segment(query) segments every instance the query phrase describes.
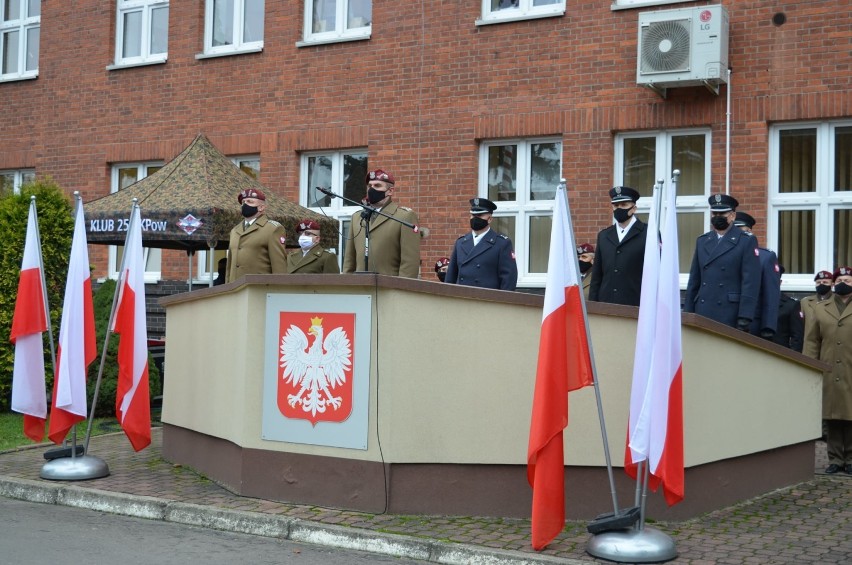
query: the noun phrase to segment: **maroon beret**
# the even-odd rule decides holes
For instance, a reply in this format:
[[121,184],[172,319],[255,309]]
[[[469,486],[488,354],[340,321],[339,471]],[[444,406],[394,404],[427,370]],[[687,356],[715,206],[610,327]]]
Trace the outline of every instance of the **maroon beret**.
[[588,243],[584,243],[579,245],[578,245],[576,249],[578,256],[587,253],[594,253],[595,251],[594,246]]
[[368,173],[366,177],[366,182],[374,181],[376,180],[386,182],[392,185],[396,183],[392,174],[381,169],[376,169]]
[[252,198],[264,201],[266,200],[265,194],[261,190],[257,189],[245,189],[240,192],[238,196],[238,203],[242,204],[243,199]]
[[852,267],[847,266],[843,266],[835,270],[833,274],[833,280],[836,280],[840,276],[848,276],[852,275]]
[[298,224],[297,228],[297,232],[302,232],[307,230],[311,230],[320,231],[320,225],[316,222],[317,221],[304,219]]
[[441,257],[436,261],[434,269],[436,273],[440,271],[440,269],[444,267],[449,265],[450,260],[446,257]]
[[826,270],[822,270],[815,274],[814,281],[823,280],[833,280],[834,276],[833,276],[832,272]]

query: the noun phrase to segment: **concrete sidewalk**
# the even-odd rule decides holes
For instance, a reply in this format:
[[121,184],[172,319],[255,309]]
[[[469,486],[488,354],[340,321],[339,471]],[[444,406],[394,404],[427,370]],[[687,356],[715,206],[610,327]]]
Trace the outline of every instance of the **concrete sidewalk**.
[[[47,444],[0,453],[0,495],[11,498],[89,508],[106,512],[282,538],[309,543],[350,548],[442,563],[476,564],[529,563],[607,563],[584,553],[589,536],[583,522],[569,522],[561,535],[543,552],[535,552],[530,548],[528,520],[475,517],[377,515],[312,506],[287,504],[238,496],[189,469],[167,463],[161,458],[161,429],[154,428],[152,446],[135,454],[122,433],[92,437],[89,453],[107,462],[111,476],[90,481],[48,481],[38,478]],[[802,563],[839,564],[852,562],[852,475],[819,475],[825,466],[825,445],[818,441],[814,479],[686,522],[652,524],[673,537],[680,556],[669,563],[697,565],[715,563],[795,564]]]

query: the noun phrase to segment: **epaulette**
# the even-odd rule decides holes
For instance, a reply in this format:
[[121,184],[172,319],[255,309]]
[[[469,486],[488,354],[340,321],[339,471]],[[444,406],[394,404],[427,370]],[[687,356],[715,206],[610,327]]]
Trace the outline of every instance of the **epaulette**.
[[500,233],[497,234],[497,235],[502,238],[506,240],[509,240],[509,237],[507,235]]
[[412,212],[414,211],[410,208],[402,206],[398,206],[398,208],[403,210],[405,211]]
[[268,219],[268,223],[269,223],[277,227],[282,227],[282,224],[270,218]]
[[456,239],[459,240],[463,239],[466,235],[467,235],[469,234],[464,234],[460,236]]

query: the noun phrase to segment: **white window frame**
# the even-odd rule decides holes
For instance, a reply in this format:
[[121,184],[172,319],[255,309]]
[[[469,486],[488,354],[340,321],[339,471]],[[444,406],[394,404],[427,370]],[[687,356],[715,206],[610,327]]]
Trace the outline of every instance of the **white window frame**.
[[[259,52],[263,50],[264,39],[253,41],[244,41],[243,31],[246,9],[246,3],[251,0],[233,0],[234,12],[231,16],[232,22],[233,43],[229,45],[213,46],[213,30],[214,0],[206,0],[205,5],[204,51],[203,55],[197,55],[196,58],[200,58]],[[264,38],[265,36],[265,2],[263,2],[264,22]]]
[[9,178],[12,180],[13,194],[20,194],[21,188],[24,183],[36,180],[35,179],[35,169],[21,169],[17,170],[0,170],[0,177]]
[[[299,44],[301,46],[315,44],[328,43],[369,39],[372,31],[372,0],[335,0],[335,28],[317,32],[313,32],[314,23],[313,18],[313,6],[316,0],[305,0],[303,37],[304,41]],[[350,2],[370,2],[370,21],[358,26],[348,27],[348,15]]]
[[[226,255],[226,250],[216,250],[214,253],[214,261],[212,267],[212,273],[208,261],[209,251],[203,250],[196,252],[196,272],[192,283],[205,284],[210,284],[212,274],[217,272],[218,260]],[[253,155],[232,156],[230,159],[234,165],[241,169],[243,164],[254,164],[253,169],[257,170],[259,177],[260,171],[260,163],[261,159],[259,154]]]
[[[311,206],[312,202],[309,202],[309,189],[314,188],[308,186],[308,160],[313,157],[327,157],[331,162],[330,186],[326,187],[336,194],[342,195],[344,191],[344,155],[362,155],[367,156],[367,167],[369,171],[369,160],[368,151],[365,147],[341,150],[317,151],[303,152],[300,157],[300,204],[316,212],[338,220],[341,233],[338,242],[338,248],[332,251],[337,254],[339,264],[342,264],[343,254],[345,247],[345,239],[344,235],[349,233],[351,217],[356,211],[360,210],[360,206],[352,205],[339,198],[332,198],[327,206]],[[364,180],[364,193],[366,193],[366,180]]]
[[[116,4],[117,8],[115,58],[115,66],[109,68],[161,63],[166,61],[168,56],[168,49],[162,53],[151,54],[151,38],[153,31],[152,24],[154,11],[167,9],[167,21],[170,8],[169,0],[117,0]],[[137,13],[141,14],[140,39],[140,56],[123,57],[123,47],[126,30],[124,23],[126,14]],[[167,23],[166,38],[166,45],[168,45],[168,23]]]
[[[38,44],[35,49],[35,57],[38,59],[40,48],[40,37],[41,1],[38,2],[39,15],[29,15],[29,0],[11,0],[12,3],[17,3],[21,18],[7,21],[6,2],[0,2],[0,82],[18,80],[33,79],[38,77],[38,61],[34,69],[27,69],[27,57],[31,31],[39,35],[35,40]],[[6,34],[18,33],[17,49],[18,53],[15,70],[14,72],[2,73],[6,58],[4,47]]]
[[[782,290],[801,291],[813,291],[815,271],[825,269],[833,270],[839,265],[834,265],[832,233],[834,233],[834,211],[840,209],[852,209],[852,191],[834,191],[835,129],[843,127],[852,127],[852,120],[836,121],[788,123],[770,126],[769,135],[768,182],[768,206],[767,235],[770,248],[777,249],[780,235],[778,212],[790,210],[815,210],[815,225],[820,227],[815,231],[814,273],[798,273],[786,272],[782,278]],[[814,192],[791,193],[780,193],[779,186],[780,132],[798,129],[816,129],[816,187]]]
[[476,21],[476,25],[484,25],[526,20],[539,18],[561,16],[565,14],[566,0],[558,0],[556,3],[539,6],[534,5],[534,0],[514,0],[515,6],[508,7],[496,10],[492,10],[492,0],[481,0],[481,19]]
[[532,145],[544,143],[559,143],[560,171],[563,164],[564,143],[561,137],[548,137],[500,139],[483,141],[480,145],[479,158],[478,195],[489,199],[489,148],[494,146],[517,145],[515,189],[516,201],[495,201],[498,210],[492,215],[495,219],[504,217],[515,218],[515,234],[507,234],[512,240],[518,271],[518,287],[541,288],[545,286],[547,272],[531,273],[528,267],[530,236],[530,219],[534,217],[553,216],[554,200],[531,200],[530,195],[530,150]]
[[[146,270],[144,276],[144,283],[154,284],[160,281],[162,277],[162,249],[145,247],[143,245],[143,258],[146,266]],[[161,162],[134,162],[130,163],[117,163],[112,165],[110,193],[116,193],[119,189],[119,170],[124,169],[137,168],[137,182],[149,176],[148,169],[152,167],[161,167],[165,164]],[[118,246],[110,245],[108,251],[108,277],[116,281],[118,277],[118,270],[116,266]],[[149,260],[156,259],[159,255],[160,270],[148,270],[148,266]],[[127,212],[129,218],[130,209]]]
[[676,3],[681,4],[696,1],[694,0],[613,0],[613,3],[610,9],[614,11],[619,10],[640,8],[670,4]]
[[[672,149],[672,141],[674,137],[683,136],[704,135],[705,148],[704,189],[699,195],[676,195],[676,207],[678,213],[703,214],[703,223],[709,231],[709,220],[710,216],[708,200],[710,195],[712,162],[712,131],[708,128],[693,128],[689,129],[642,131],[616,134],[613,179],[613,186],[624,185],[624,141],[629,139],[654,137],[656,141],[654,181],[663,179],[666,187],[670,186],[673,168]],[[653,199],[649,197],[641,197],[637,203],[637,214],[649,214]],[[689,272],[680,273],[679,280],[682,289],[687,287]],[[694,241],[682,241],[679,246],[688,245],[694,247]],[[652,187],[640,187],[644,191]]]

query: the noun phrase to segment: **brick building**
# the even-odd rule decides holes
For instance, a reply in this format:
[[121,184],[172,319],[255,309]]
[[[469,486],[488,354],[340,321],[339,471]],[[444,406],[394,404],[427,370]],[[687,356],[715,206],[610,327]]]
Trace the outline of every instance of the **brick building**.
[[[713,75],[702,84],[654,90],[638,83],[674,74],[637,74],[642,14],[677,9],[661,19],[686,22],[686,40],[693,50],[703,49],[696,26],[725,16],[706,1],[636,0],[503,0],[420,2],[376,0],[307,0],[292,3],[257,0],[138,0],[55,2],[10,0],[0,5],[0,176],[12,190],[34,175],[49,175],[69,191],[80,190],[85,202],[118,190],[158,169],[201,133],[269,189],[293,201],[345,220],[353,210],[312,190],[321,185],[355,198],[363,196],[363,172],[381,166],[397,177],[397,200],[415,209],[432,234],[422,245],[422,278],[433,279],[432,265],[467,228],[467,199],[479,195],[498,201],[498,229],[511,235],[517,251],[521,288],[534,289],[544,286],[554,183],[566,177],[578,241],[594,241],[597,231],[612,222],[605,190],[616,184],[635,186],[647,197],[656,178],[668,177],[673,167],[684,171],[678,199],[683,273],[687,271],[696,236],[710,228],[706,196],[728,189],[756,219],[761,244],[777,251],[786,269],[785,290],[810,290],[814,271],[852,262],[852,1],[729,0],[722,2],[729,20],[728,32],[713,32],[731,72],[689,70]],[[186,284],[188,257],[178,252],[151,250],[148,260],[149,295],[172,292]],[[115,274],[116,252],[94,244],[89,250],[99,279]],[[203,256],[194,267],[198,284],[210,278]],[[675,36],[656,45],[662,57],[678,46]],[[639,209],[647,212],[651,198],[642,198]]]

